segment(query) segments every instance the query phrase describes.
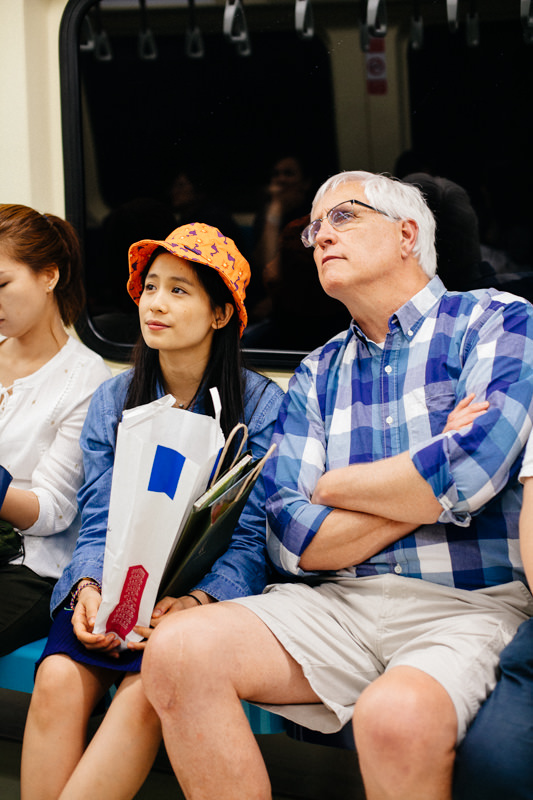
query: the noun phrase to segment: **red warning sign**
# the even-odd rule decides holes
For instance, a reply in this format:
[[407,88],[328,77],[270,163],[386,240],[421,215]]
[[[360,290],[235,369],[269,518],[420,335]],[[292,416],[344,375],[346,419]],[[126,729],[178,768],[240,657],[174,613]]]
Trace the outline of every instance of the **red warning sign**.
[[368,50],[365,54],[366,64],[366,72],[367,88],[368,94],[377,95],[383,95],[387,93],[386,53],[385,52],[385,37],[370,37]]

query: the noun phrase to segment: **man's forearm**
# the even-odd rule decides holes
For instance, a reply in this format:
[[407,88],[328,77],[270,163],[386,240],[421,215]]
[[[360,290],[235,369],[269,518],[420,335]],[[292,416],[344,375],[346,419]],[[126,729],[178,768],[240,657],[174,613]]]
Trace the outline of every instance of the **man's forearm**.
[[367,464],[356,464],[326,472],[319,480],[312,496],[313,502],[339,509],[362,512],[401,522],[413,523],[413,527],[436,522],[442,512],[442,508],[433,493],[432,489],[416,469],[408,452],[396,456]]
[[337,570],[349,567],[362,562],[369,558],[415,529],[419,525],[410,523],[393,521],[377,516],[359,512],[336,509],[325,518],[316,534],[302,555],[300,561],[300,567],[307,571]]

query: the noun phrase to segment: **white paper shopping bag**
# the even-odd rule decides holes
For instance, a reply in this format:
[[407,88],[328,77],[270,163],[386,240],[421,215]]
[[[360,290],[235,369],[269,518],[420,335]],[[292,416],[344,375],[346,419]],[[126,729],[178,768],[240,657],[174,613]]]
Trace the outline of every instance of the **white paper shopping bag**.
[[132,630],[135,625],[149,625],[159,585],[168,557],[195,500],[205,490],[224,441],[220,425],[220,399],[215,388],[212,393],[216,414],[215,418],[172,407],[175,399],[169,395],[154,402],[125,412],[119,425],[111,491],[102,586],[102,599],[94,629],[94,633],[115,632],[123,642],[141,640]]

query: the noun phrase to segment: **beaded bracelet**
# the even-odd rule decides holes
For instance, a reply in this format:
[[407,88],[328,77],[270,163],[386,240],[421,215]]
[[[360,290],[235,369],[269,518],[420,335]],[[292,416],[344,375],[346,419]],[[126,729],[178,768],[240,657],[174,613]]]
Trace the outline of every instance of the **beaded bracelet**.
[[80,594],[83,589],[90,586],[95,588],[97,591],[101,593],[101,588],[100,584],[96,580],[88,579],[79,583],[76,589],[72,592],[71,596],[70,605],[71,610],[74,610],[78,600]]
[[188,593],[182,596],[187,596],[193,598],[199,605],[203,605],[202,601],[196,596],[192,594]]

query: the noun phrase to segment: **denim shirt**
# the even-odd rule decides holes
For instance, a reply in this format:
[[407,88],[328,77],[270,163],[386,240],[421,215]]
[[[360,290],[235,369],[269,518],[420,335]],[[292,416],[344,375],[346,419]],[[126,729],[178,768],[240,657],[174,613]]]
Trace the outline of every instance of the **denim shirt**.
[[[93,396],[80,439],[86,480],[77,495],[81,514],[81,529],[72,559],[56,585],[51,600],[52,614],[64,605],[73,587],[83,578],[93,578],[101,583],[102,577],[108,514],[117,431],[132,374],[129,370],[103,383]],[[219,601],[261,592],[268,581],[269,569],[266,553],[265,491],[262,475],[256,483],[235,529],[229,549],[217,561],[211,570],[196,587]],[[262,457],[268,449],[283,394],[280,387],[259,374],[245,370],[244,421],[248,427],[248,446],[255,459]]]

